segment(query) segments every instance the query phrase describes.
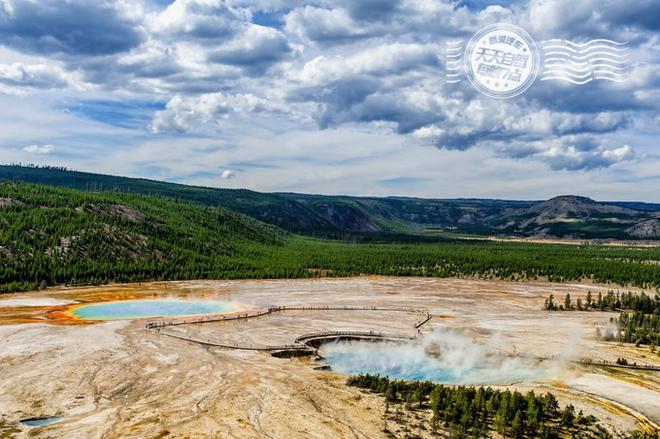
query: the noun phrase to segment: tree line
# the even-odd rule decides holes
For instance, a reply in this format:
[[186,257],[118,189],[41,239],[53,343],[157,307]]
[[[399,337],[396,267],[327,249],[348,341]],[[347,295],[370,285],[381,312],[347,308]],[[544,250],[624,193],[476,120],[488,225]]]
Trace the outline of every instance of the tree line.
[[564,298],[563,303],[556,303],[553,294],[545,299],[544,308],[551,311],[620,311],[618,318],[610,318],[610,322],[616,326],[616,333],[608,328],[603,335],[599,329],[597,334],[607,340],[614,341],[633,343],[638,347],[642,345],[649,346],[653,354],[660,343],[660,295],[656,294],[652,297],[643,292],[637,293],[631,291],[620,293],[609,290],[605,296],[600,291],[595,299],[589,290],[584,301],[580,297],[574,302],[568,292]]
[[620,293],[609,289],[605,296],[600,291],[595,298],[589,289],[584,300],[579,296],[575,302],[569,293],[566,294],[562,303],[555,302],[554,294],[545,299],[544,309],[552,311],[590,311],[594,310],[603,311],[616,311],[625,310],[638,311],[647,314],[660,313],[660,295],[656,294],[652,297],[643,292],[637,293],[629,291]]
[[[347,385],[359,387],[384,396],[387,410],[391,404],[401,406],[408,410],[424,410],[430,413],[429,427],[432,433],[449,432],[452,438],[477,438],[490,437],[495,431],[504,437],[516,439],[531,438],[555,438],[564,437],[607,438],[612,437],[595,417],[576,410],[572,405],[560,406],[555,396],[550,393],[538,394],[532,391],[523,394],[515,390],[501,390],[488,387],[458,386],[448,386],[425,381],[408,381],[392,380],[384,376],[364,374],[348,378]],[[641,432],[632,432],[629,437],[640,438],[657,438],[657,435],[651,435]]]
[[606,333],[604,338],[616,340],[621,342],[634,343],[638,348],[642,345],[649,346],[653,354],[660,343],[660,312],[656,312],[651,314],[647,314],[641,311],[635,311],[633,312],[621,312],[618,318],[612,320],[617,326],[616,334]]
[[616,248],[600,246],[577,246],[461,240],[430,242],[393,237],[385,242],[350,242],[297,236],[228,209],[196,204],[162,196],[114,192],[92,192],[16,182],[0,182],[0,291],[30,290],[55,285],[73,285],[156,280],[261,278],[294,278],[372,274],[401,276],[452,277],[517,280],[538,279],[562,282],[584,279],[653,288],[660,288],[660,272],[655,265],[642,261],[660,261],[660,248]]

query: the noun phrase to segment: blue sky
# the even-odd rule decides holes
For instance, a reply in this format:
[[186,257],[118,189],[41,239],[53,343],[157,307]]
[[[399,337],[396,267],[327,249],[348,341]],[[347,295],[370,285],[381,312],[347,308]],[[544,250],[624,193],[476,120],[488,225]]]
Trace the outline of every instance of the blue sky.
[[[98,0],[0,0],[0,161],[60,165],[75,169],[221,187],[239,187],[265,191],[288,191],[336,194],[539,199],[569,193],[604,199],[660,201],[660,9],[656,1],[539,0],[515,2],[475,0],[367,0],[307,1],[285,0]],[[536,81],[523,95],[499,101],[480,94],[466,81],[451,85],[445,83],[446,41],[467,41],[481,26],[509,22],[525,29],[536,40],[559,38],[581,43],[598,37],[628,43],[632,67],[625,82],[595,81],[581,86],[555,81]]]

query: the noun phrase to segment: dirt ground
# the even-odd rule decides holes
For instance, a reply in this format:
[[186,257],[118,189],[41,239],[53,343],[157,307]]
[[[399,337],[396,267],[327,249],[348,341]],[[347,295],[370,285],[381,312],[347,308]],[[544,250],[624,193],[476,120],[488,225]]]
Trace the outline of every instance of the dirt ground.
[[[540,309],[549,293],[560,299],[568,292],[575,298],[613,287],[594,285],[409,278],[366,277],[347,279],[252,281],[202,281],[155,283],[44,290],[39,292],[3,295],[0,304],[0,437],[46,437],[115,438],[119,437],[260,438],[383,438],[383,399],[346,386],[344,375],[314,369],[319,364],[310,359],[276,359],[266,352],[233,350],[209,347],[144,330],[144,321],[113,321],[83,324],[67,318],[66,309],[74,303],[149,297],[217,297],[239,303],[247,309],[281,305],[333,305],[407,307],[443,312],[421,328],[426,333],[439,328],[452,328],[468,335],[476,343],[487,343],[504,354],[525,358],[545,357],[543,376],[510,385],[523,390],[553,391],[561,400],[598,417],[617,432],[660,423],[660,372],[580,366],[573,361],[584,358],[613,361],[622,356],[639,363],[660,365],[660,358],[646,350],[597,339],[596,330],[605,328],[614,313],[586,312],[547,312]],[[254,344],[288,344],[301,334],[329,330],[379,331],[414,336],[419,314],[404,312],[330,311],[289,311],[242,321],[185,325],[175,330],[220,341]],[[59,422],[43,427],[26,427],[18,421],[23,418],[61,415]]]

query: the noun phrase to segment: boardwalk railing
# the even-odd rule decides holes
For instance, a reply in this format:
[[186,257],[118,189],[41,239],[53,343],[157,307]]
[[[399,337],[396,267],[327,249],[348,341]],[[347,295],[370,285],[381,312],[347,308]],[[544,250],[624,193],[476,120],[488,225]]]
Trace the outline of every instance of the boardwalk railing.
[[432,319],[433,316],[431,314],[427,314],[426,318],[425,319],[421,321],[416,323],[414,326],[415,329],[418,329]]
[[301,335],[294,340],[295,343],[305,343],[311,340],[330,338],[352,338],[350,337],[359,338],[383,339],[385,340],[410,340],[415,338],[413,337],[397,335],[392,335],[371,331],[326,331],[324,332],[320,332]]
[[257,345],[246,343],[226,343],[215,341],[209,338],[194,337],[194,336],[186,334],[178,334],[162,331],[158,331],[162,334],[167,336],[197,343],[209,346],[231,349],[241,350],[264,351],[294,350],[299,351],[306,351],[313,353],[315,350],[305,345],[296,344],[276,345]]
[[[219,314],[190,317],[186,318],[150,321],[145,324],[145,330],[155,330],[164,335],[205,345],[233,349],[263,351],[271,351],[286,350],[315,352],[314,348],[306,344],[309,340],[317,339],[346,337],[379,339],[388,340],[409,340],[415,338],[395,335],[388,335],[371,331],[367,332],[351,331],[331,331],[306,334],[295,339],[294,344],[265,346],[243,343],[226,343],[215,341],[209,338],[196,337],[189,334],[179,334],[163,331],[163,328],[182,325],[241,320],[262,316],[277,312],[292,311],[327,311],[331,310],[350,311],[380,311],[422,313],[426,311],[413,308],[403,307],[347,306],[272,306],[268,308],[232,314]],[[427,312],[427,319],[420,324],[416,328],[427,322],[431,317]]]
[[647,364],[640,364],[634,363],[624,364],[603,360],[582,359],[576,362],[583,365],[605,366],[608,367],[624,368],[631,369],[643,370],[660,371],[660,366],[653,365]]
[[363,306],[271,306],[271,307],[251,312],[243,312],[235,314],[218,314],[166,320],[161,320],[149,322],[145,325],[145,329],[152,329],[162,327],[182,325],[238,320],[262,316],[277,312],[290,311],[326,311],[330,310],[351,311],[367,311],[424,313],[425,311],[413,308],[403,307],[377,307],[373,306],[369,307]]

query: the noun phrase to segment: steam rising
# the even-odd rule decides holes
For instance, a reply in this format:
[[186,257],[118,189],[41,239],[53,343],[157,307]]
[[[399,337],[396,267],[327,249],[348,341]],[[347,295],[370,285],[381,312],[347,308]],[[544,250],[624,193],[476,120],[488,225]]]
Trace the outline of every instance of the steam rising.
[[323,355],[330,366],[336,371],[348,374],[367,373],[385,375],[393,378],[467,384],[505,384],[542,378],[547,372],[536,360],[506,356],[485,345],[476,342],[464,334],[450,329],[436,329],[432,333],[425,335],[418,341],[404,344],[359,342],[342,342],[325,345],[323,349]]

